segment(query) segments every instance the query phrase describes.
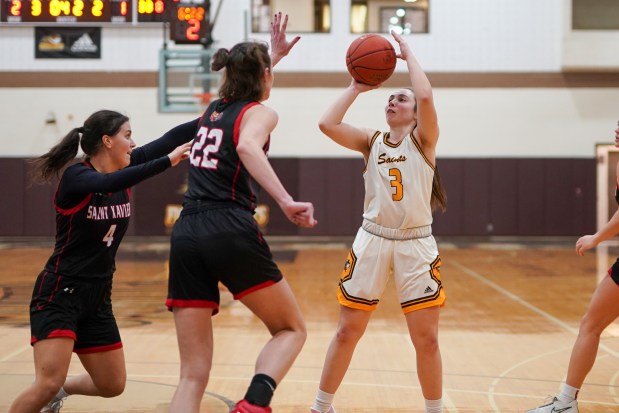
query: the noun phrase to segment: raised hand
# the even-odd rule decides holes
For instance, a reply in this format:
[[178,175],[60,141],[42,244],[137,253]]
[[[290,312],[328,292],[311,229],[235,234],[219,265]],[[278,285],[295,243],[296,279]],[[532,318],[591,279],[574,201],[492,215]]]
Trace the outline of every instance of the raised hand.
[[412,53],[410,47],[406,40],[400,35],[394,31],[393,30],[390,32],[394,39],[398,44],[400,49],[400,53],[395,55],[399,58],[403,60],[406,60],[408,56],[413,54]]
[[275,14],[271,24],[271,54],[272,66],[275,66],[281,59],[287,55],[294,46],[300,39],[300,36],[297,36],[290,41],[286,40],[286,32],[288,20],[288,15],[285,15],[282,22],[282,13],[279,12]]

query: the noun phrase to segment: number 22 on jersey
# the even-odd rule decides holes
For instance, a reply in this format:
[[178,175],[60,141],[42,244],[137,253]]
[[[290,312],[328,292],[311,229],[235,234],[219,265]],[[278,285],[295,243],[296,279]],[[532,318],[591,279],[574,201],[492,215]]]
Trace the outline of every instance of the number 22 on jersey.
[[217,169],[218,160],[211,157],[211,154],[216,153],[219,149],[221,145],[223,137],[223,130],[215,128],[209,131],[207,127],[202,126],[197,133],[197,136],[192,146],[189,159],[193,166],[208,169]]

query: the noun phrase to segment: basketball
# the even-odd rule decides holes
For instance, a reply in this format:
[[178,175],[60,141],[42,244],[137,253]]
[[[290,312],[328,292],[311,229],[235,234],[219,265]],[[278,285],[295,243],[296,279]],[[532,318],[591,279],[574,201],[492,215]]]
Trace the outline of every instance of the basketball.
[[381,83],[388,79],[394,72],[397,58],[394,48],[386,38],[376,34],[366,34],[354,40],[350,45],[347,51],[346,60],[347,68],[352,77],[358,82],[370,85],[376,85]]

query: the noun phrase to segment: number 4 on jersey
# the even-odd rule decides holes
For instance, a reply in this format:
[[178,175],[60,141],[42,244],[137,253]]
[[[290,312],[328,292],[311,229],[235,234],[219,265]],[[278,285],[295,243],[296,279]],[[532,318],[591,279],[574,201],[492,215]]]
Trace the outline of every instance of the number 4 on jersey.
[[107,247],[110,247],[114,239],[114,237],[113,236],[117,226],[118,225],[115,224],[111,225],[108,231],[103,238],[103,240],[102,241],[106,243]]

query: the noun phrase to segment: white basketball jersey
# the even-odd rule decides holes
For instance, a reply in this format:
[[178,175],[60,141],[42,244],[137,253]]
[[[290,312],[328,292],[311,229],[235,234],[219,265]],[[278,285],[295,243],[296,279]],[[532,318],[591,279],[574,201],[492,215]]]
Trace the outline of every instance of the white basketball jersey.
[[426,158],[412,133],[397,144],[388,143],[389,133],[382,133],[377,131],[371,140],[370,152],[364,173],[365,189],[364,211],[363,218],[383,227],[397,229],[406,229],[432,225],[431,199],[434,168]]

